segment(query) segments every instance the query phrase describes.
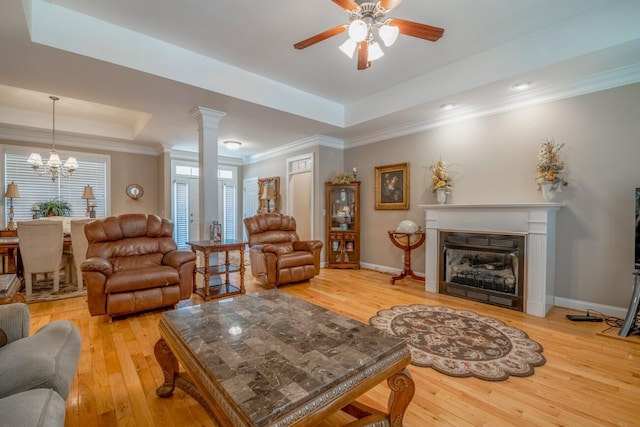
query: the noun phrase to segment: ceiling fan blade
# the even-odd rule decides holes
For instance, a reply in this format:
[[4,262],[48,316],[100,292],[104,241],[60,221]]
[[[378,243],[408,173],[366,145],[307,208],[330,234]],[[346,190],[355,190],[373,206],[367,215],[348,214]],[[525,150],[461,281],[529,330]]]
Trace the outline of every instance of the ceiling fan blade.
[[371,64],[368,60],[368,44],[365,40],[359,43],[358,52],[358,59],[357,70],[364,70],[370,67]]
[[349,11],[356,9],[359,5],[353,0],[332,0],[334,3],[346,10]]
[[315,35],[309,38],[294,44],[295,49],[303,49],[324,40],[341,33],[346,30],[346,25],[342,25],[335,27]]
[[404,0],[379,0],[379,3],[381,7],[388,11],[391,10],[400,4]]
[[431,41],[436,41],[441,38],[444,32],[443,28],[431,26],[401,19],[392,18],[388,24],[389,25],[398,27],[401,34],[407,35]]

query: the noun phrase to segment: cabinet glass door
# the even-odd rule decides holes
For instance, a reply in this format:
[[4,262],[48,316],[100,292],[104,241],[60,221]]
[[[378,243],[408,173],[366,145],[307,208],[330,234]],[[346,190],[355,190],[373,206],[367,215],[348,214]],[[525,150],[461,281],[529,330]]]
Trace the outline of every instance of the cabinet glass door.
[[351,231],[354,230],[356,210],[355,201],[355,189],[348,187],[340,187],[331,190],[330,196],[331,230]]

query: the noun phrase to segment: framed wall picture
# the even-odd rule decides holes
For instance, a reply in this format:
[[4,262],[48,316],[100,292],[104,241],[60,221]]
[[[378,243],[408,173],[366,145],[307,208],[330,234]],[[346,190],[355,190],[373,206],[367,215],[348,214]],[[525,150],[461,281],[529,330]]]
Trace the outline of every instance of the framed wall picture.
[[375,209],[404,210],[409,209],[409,193],[410,189],[409,162],[375,167]]

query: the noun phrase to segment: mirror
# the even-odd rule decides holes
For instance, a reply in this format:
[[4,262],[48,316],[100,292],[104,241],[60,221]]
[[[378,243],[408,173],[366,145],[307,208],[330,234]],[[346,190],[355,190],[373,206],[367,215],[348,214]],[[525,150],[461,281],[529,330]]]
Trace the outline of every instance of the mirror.
[[142,196],[144,192],[142,187],[140,185],[136,184],[132,184],[127,187],[126,192],[127,196],[134,200],[138,200]]

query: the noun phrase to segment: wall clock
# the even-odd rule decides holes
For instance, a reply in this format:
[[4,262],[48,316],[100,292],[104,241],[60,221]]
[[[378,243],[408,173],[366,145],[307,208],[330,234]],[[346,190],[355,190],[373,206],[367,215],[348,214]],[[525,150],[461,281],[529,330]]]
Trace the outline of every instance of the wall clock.
[[136,184],[131,184],[126,188],[126,192],[127,196],[134,200],[138,200],[143,195],[144,191],[142,187],[140,185]]

